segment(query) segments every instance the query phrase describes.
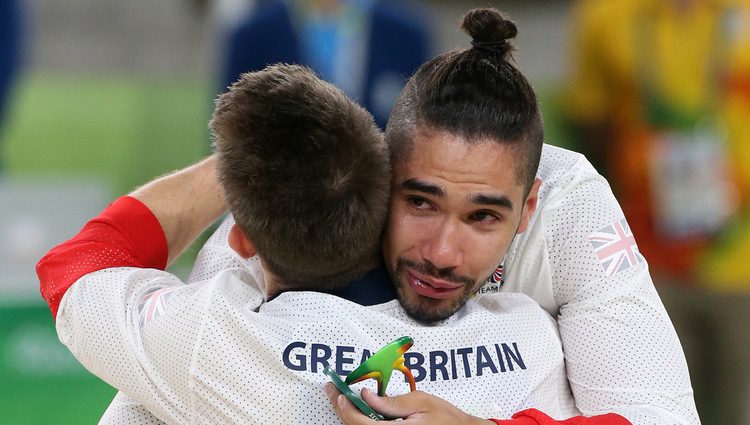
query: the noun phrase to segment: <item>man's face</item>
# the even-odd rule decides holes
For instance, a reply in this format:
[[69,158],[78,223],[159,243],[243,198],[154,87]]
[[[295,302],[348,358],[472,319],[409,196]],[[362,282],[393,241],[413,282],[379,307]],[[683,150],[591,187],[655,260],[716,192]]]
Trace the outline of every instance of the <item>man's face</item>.
[[418,131],[410,154],[394,163],[393,191],[387,232],[384,241],[384,258],[402,305],[411,316],[420,321],[430,322],[444,319],[454,314],[496,269],[515,235],[524,231],[535,208],[540,180],[536,180],[528,196],[523,198],[524,187],[516,174],[517,155],[507,147],[490,142],[468,145],[461,137],[444,132]]

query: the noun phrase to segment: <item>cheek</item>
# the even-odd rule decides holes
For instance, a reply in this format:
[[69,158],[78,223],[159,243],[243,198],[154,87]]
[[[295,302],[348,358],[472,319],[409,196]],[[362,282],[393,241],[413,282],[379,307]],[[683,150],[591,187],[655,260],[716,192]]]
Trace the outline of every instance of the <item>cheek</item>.
[[406,248],[411,244],[413,228],[409,224],[407,219],[393,211],[389,218],[388,225],[386,231],[384,241],[384,247],[386,254],[386,256],[393,257],[401,255]]
[[476,272],[480,278],[487,277],[492,274],[500,263],[510,244],[515,233],[512,232],[508,235],[498,235],[475,238],[468,244],[472,247],[470,257]]
[[495,270],[499,264],[502,256],[499,249],[491,248],[485,244],[481,251],[474,249],[472,254],[470,254],[471,260],[473,264],[474,273],[477,278],[483,278],[490,275]]
[[391,213],[389,219],[387,233],[387,237],[391,246],[405,248],[416,246],[423,242],[425,236],[434,234],[436,230],[435,225],[435,220],[424,217],[416,217],[412,215],[401,213],[396,210]]

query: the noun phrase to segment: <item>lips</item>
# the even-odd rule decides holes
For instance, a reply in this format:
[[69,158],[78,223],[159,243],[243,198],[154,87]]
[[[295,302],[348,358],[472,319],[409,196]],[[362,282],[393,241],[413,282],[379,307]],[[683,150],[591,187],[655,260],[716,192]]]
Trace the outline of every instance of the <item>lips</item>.
[[463,289],[463,285],[452,282],[441,281],[407,272],[407,282],[414,290],[418,294],[425,297],[437,299],[444,299],[452,297]]

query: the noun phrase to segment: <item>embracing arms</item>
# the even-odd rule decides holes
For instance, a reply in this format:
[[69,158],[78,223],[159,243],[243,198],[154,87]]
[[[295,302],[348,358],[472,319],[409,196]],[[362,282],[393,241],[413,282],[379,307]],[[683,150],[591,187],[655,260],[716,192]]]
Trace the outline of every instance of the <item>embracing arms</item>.
[[217,219],[226,209],[222,193],[217,181],[215,170],[215,157],[211,156],[190,167],[157,179],[132,192],[130,196],[119,198],[101,214],[88,222],[76,236],[50,250],[37,264],[37,271],[40,281],[42,295],[48,303],[54,316],[65,293],[79,278],[91,272],[114,267],[133,267],[163,269],[177,258],[203,230]]

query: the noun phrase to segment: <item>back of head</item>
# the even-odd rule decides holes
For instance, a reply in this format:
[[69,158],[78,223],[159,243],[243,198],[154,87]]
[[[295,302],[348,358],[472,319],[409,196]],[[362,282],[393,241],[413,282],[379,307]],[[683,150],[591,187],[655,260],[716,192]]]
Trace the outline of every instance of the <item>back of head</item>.
[[218,158],[218,172],[230,209],[243,232],[254,244],[265,265],[287,289],[331,289],[363,274],[379,253],[379,242],[385,221],[389,194],[390,170],[388,151],[381,134],[369,113],[349,99],[337,88],[321,80],[305,67],[279,64],[257,72],[243,74],[218,100],[210,125]]
[[391,150],[393,163],[409,154],[414,135],[418,128],[443,131],[460,136],[469,143],[488,141],[514,146],[520,157],[518,172],[519,180],[530,188],[536,174],[543,141],[543,125],[535,94],[532,87],[523,75],[513,64],[511,39],[517,35],[516,25],[494,9],[473,9],[463,17],[461,27],[473,39],[471,48],[443,54],[422,65],[406,85],[393,109],[386,132],[386,139]]

